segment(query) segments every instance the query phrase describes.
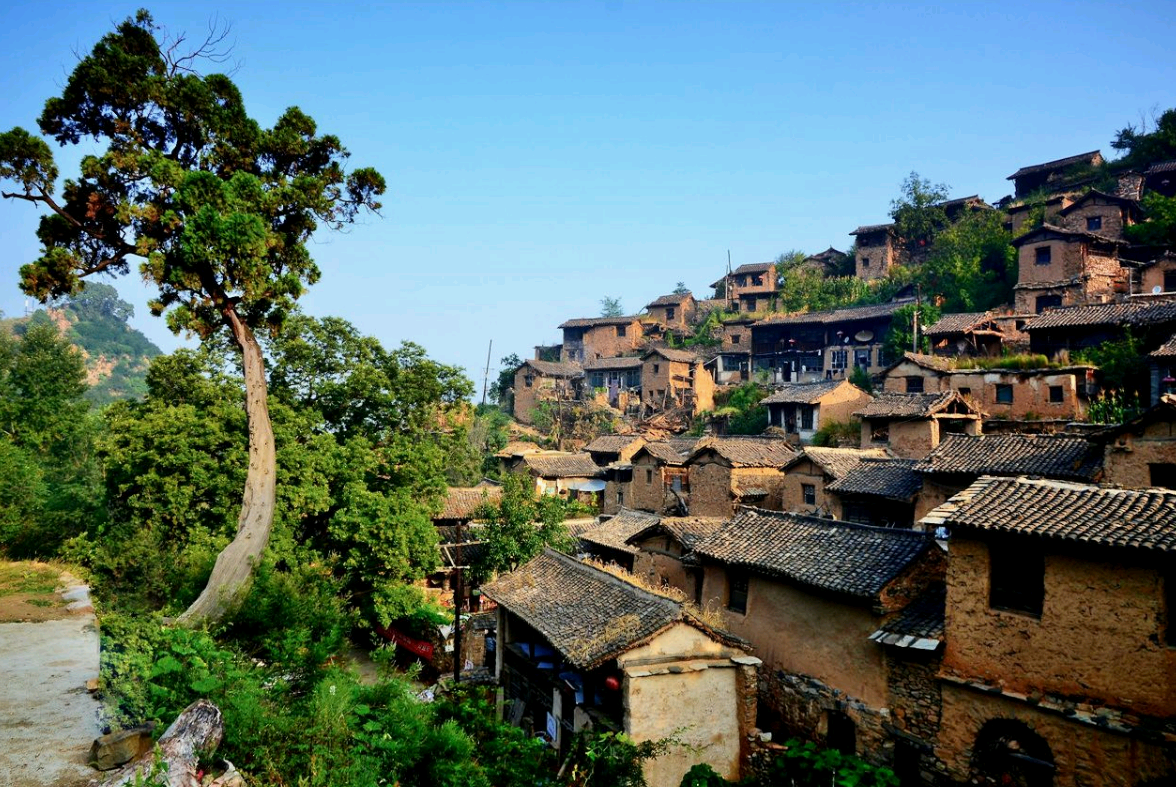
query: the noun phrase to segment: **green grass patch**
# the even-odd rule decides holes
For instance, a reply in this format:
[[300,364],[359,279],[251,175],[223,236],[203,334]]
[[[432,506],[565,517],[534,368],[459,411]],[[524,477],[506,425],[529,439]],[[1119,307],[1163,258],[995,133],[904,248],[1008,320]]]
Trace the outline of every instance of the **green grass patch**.
[[0,597],[18,594],[52,594],[56,589],[61,573],[61,569],[45,563],[0,561]]

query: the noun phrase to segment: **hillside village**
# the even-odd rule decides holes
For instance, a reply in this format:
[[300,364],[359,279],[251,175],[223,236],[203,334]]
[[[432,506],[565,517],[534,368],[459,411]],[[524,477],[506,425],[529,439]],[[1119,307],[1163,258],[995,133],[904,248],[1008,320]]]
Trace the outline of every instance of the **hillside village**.
[[[511,721],[547,734],[559,750],[583,727],[605,722],[647,739],[678,731],[720,775],[736,779],[786,738],[795,735],[894,769],[902,784],[1156,785],[1176,779],[1176,581],[1171,571],[1176,525],[1176,259],[1171,246],[1132,230],[1148,223],[1147,206],[1176,194],[1174,161],[1110,162],[1094,151],[1020,168],[1010,176],[1015,194],[990,204],[976,196],[896,204],[893,223],[856,227],[853,247],[721,269],[704,297],[680,287],[650,300],[639,314],[567,318],[559,345],[541,346],[504,378],[499,397],[520,425],[498,455],[503,473],[523,476],[539,492],[584,503],[596,516],[571,522],[581,561],[549,550],[518,570],[478,587],[456,585],[464,607],[474,612],[477,668],[500,685]],[[1008,299],[973,311],[942,310],[960,298],[917,271],[935,255],[936,238],[969,221],[1006,232],[1008,271],[995,270],[987,289]],[[496,481],[451,491],[440,531],[449,570],[436,581],[445,592],[485,543],[478,506],[503,494]],[[846,304],[787,309],[798,287],[839,280]],[[650,785],[678,785],[692,758],[673,754],[646,765]],[[931,229],[912,239],[912,205]]]

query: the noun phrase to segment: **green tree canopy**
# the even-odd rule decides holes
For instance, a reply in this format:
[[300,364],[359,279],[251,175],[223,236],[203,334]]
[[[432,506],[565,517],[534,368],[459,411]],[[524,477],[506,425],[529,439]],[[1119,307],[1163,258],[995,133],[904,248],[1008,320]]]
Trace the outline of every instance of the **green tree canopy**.
[[946,184],[935,184],[912,171],[902,184],[900,196],[892,201],[890,214],[895,223],[895,232],[912,249],[924,247],[930,244],[936,234],[948,224],[946,213],[940,203],[948,200],[949,188]]
[[927,296],[937,296],[942,299],[941,310],[948,313],[985,310],[1012,300],[1012,288],[1017,279],[1016,254],[1011,244],[1012,235],[1005,229],[1001,213],[986,210],[968,213],[957,222],[941,231],[934,240],[927,258],[915,273]]
[[624,315],[623,307],[620,298],[606,296],[601,301],[601,317],[618,317]]
[[511,571],[530,560],[546,546],[565,551],[570,550],[574,542],[563,523],[570,509],[569,504],[554,495],[537,495],[531,478],[521,474],[508,474],[504,480],[502,496],[499,503],[483,505],[478,518],[486,521],[485,539],[487,546],[482,558],[472,571],[476,579],[484,580],[499,572]]

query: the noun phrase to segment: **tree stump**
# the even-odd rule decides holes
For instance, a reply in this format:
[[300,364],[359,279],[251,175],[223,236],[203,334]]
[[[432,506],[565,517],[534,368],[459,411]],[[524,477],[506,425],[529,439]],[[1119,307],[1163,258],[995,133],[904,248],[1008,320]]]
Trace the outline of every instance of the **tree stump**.
[[[196,776],[199,756],[211,754],[221,743],[224,731],[222,714],[217,706],[202,698],[188,706],[165,731],[154,747],[105,783],[103,787],[118,787],[133,783],[138,776],[146,784],[173,787],[196,787],[199,783]],[[167,769],[156,767],[157,758]]]

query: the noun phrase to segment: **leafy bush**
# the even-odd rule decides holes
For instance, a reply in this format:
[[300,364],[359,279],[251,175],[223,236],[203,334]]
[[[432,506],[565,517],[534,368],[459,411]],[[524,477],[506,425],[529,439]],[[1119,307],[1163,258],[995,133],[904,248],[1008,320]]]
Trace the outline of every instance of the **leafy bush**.
[[764,781],[764,785],[790,785],[794,787],[826,787],[831,784],[847,787],[897,787],[899,780],[889,768],[874,766],[853,755],[844,755],[836,750],[821,748],[811,741],[802,743],[794,738],[785,743],[785,752],[774,760]]
[[813,436],[812,445],[822,447],[858,447],[861,442],[861,422],[855,418],[848,421],[825,421]]

